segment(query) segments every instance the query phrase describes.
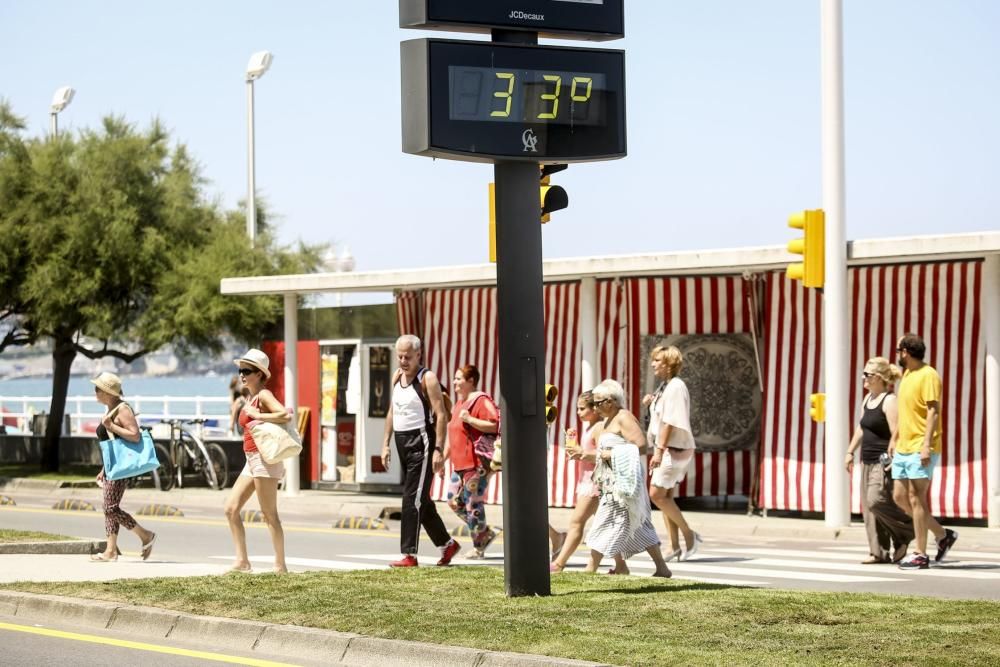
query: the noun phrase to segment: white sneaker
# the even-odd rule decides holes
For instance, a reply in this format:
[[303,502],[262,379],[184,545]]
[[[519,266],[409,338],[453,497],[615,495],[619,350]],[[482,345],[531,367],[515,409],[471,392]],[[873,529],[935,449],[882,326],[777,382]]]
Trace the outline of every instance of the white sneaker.
[[690,548],[685,548],[679,557],[679,561],[686,561],[692,558],[698,551],[703,542],[701,536],[696,532],[694,532],[694,541]]

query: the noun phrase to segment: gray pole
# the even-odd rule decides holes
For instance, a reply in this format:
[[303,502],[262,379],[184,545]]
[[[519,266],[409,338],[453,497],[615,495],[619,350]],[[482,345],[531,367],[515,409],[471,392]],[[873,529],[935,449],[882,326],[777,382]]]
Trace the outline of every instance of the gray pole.
[[825,214],[825,258],[823,350],[826,402],[825,445],[825,524],[833,528],[850,525],[849,482],[843,463],[851,433],[849,422],[848,349],[846,343],[850,338],[848,323],[845,211],[845,175],[842,32],[842,0],[821,0],[822,201]]
[[50,112],[50,133],[52,137],[58,137],[58,113],[54,112]]
[[252,79],[247,79],[247,110],[248,132],[248,185],[246,209],[247,227],[247,233],[252,249],[255,245],[257,228],[256,223],[255,198],[255,154],[254,131],[254,87]]

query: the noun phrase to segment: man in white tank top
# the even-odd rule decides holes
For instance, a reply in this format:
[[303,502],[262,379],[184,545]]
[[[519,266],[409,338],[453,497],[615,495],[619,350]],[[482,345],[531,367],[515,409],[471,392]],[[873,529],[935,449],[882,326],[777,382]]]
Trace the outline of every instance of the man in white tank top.
[[401,527],[401,559],[390,564],[394,567],[414,567],[418,565],[417,557],[419,532],[421,524],[435,545],[443,551],[437,565],[448,565],[460,548],[459,544],[450,537],[430,497],[430,489],[433,475],[443,469],[442,453],[435,443],[444,443],[449,416],[446,411],[440,383],[433,373],[421,367],[421,342],[416,336],[402,335],[397,341],[395,346],[399,370],[393,385],[389,411],[386,418],[381,462],[388,468],[391,455],[390,437],[394,436],[395,446],[403,472],[403,489]]

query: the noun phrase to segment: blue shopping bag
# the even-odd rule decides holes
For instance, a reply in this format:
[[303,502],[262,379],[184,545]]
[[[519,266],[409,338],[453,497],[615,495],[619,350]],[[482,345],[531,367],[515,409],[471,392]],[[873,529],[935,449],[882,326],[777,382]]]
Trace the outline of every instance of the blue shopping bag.
[[140,429],[142,439],[137,443],[130,442],[119,437],[100,441],[106,479],[113,481],[138,476],[155,470],[159,465],[152,437],[148,430]]

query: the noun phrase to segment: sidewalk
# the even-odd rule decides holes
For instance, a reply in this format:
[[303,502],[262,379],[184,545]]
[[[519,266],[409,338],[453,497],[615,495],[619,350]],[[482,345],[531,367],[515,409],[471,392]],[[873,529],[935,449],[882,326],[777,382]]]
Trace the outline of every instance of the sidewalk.
[[[865,529],[861,521],[855,521],[848,527],[837,528],[827,527],[822,519],[784,516],[747,516],[744,510],[726,510],[684,509],[684,514],[692,528],[703,535],[732,537],[745,536],[798,539],[834,540],[862,545],[866,543]],[[352,517],[387,518],[401,509],[400,496],[338,491],[302,490],[297,496],[289,496],[283,493],[279,497],[279,511],[290,520],[304,517],[331,523],[339,519]],[[127,509],[147,504],[159,504],[202,513],[218,511],[220,518],[227,493],[203,488],[187,488],[161,492],[150,489],[132,489],[126,492],[123,503]],[[13,497],[24,494],[26,501],[38,502],[41,498],[50,505],[62,499],[83,499],[100,508],[101,494],[98,488],[43,488],[38,484],[29,489],[9,490],[0,489],[0,493]],[[963,549],[1000,549],[1000,529],[966,525],[959,524]],[[558,529],[564,529],[570,518],[573,508],[549,508],[549,522]],[[444,502],[437,501],[438,510],[449,529],[459,526],[459,521]],[[503,527],[502,505],[487,505],[488,522],[495,527]],[[666,536],[661,518],[654,511],[654,524],[662,538]],[[247,509],[258,509],[255,496],[247,505]],[[681,500],[683,506],[694,504],[693,499]]]

